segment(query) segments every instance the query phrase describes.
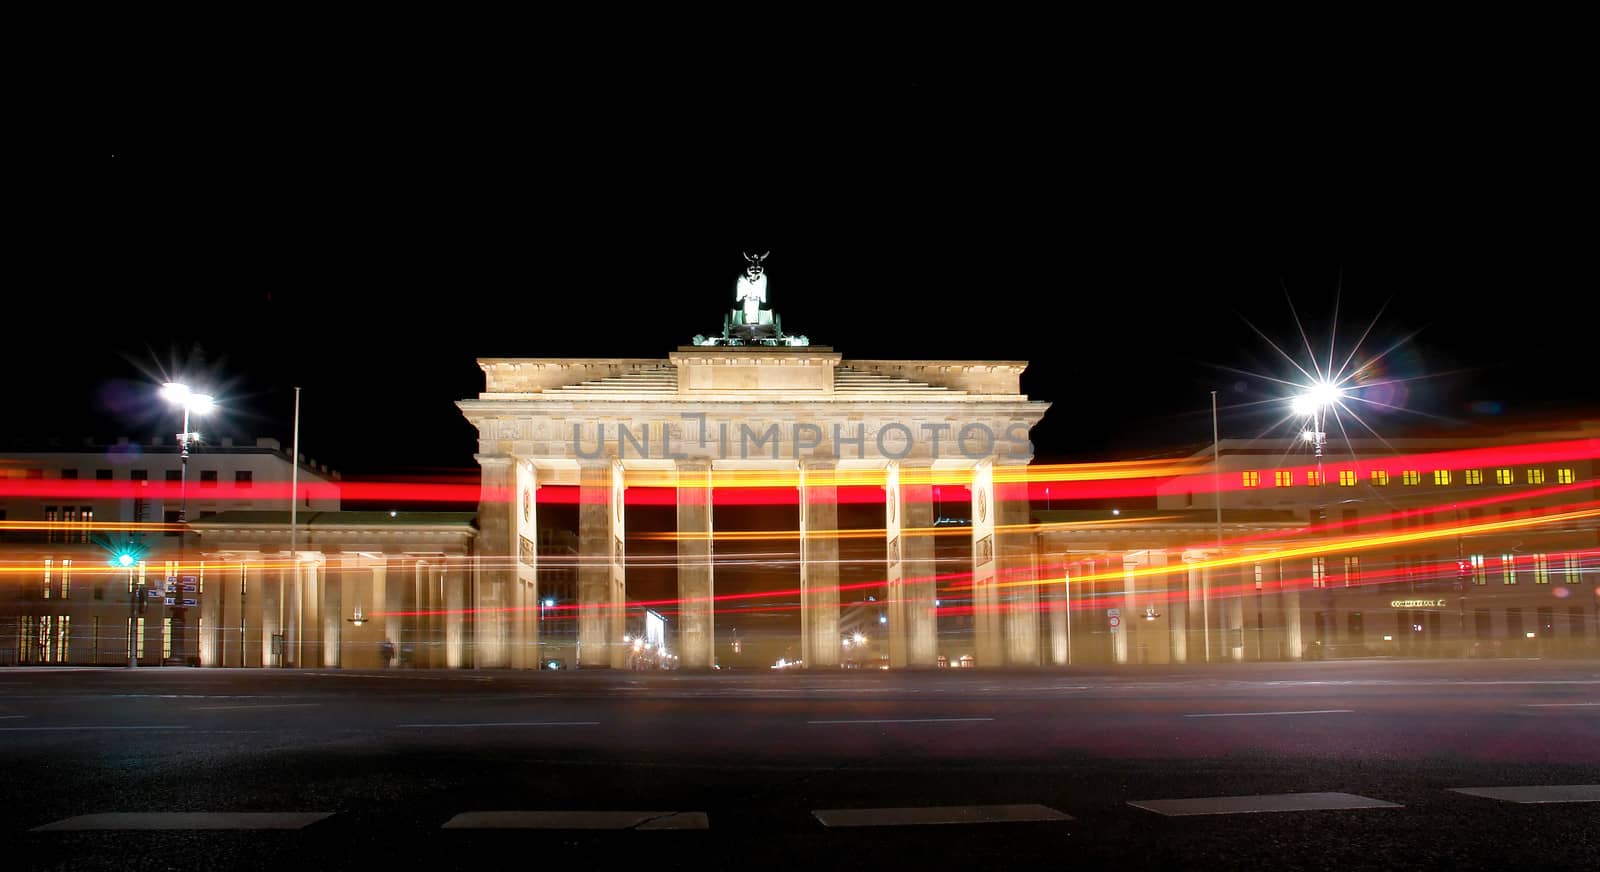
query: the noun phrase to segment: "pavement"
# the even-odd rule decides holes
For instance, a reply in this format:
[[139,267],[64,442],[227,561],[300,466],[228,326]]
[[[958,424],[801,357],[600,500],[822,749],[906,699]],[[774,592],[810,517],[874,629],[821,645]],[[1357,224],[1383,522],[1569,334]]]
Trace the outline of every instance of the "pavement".
[[1381,661],[1020,671],[675,673],[21,668],[0,670],[0,778],[6,867],[35,869],[508,868],[555,862],[570,868],[1014,868],[1044,864],[1077,868],[1463,869],[1522,865],[1542,869],[1600,869],[1600,661],[1500,661]]

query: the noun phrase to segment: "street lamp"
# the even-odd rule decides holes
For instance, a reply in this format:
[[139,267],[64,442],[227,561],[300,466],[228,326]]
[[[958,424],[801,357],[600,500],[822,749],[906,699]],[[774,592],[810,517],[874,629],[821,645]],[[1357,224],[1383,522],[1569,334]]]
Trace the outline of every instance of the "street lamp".
[[136,616],[142,593],[134,583],[133,557],[130,553],[122,552],[116,559],[116,565],[129,570],[130,610],[128,628],[129,652],[128,664],[130,668],[137,668],[136,643],[135,629],[137,625]]
[[1323,458],[1327,437],[1325,425],[1327,411],[1338,404],[1345,395],[1343,389],[1336,384],[1323,380],[1317,380],[1304,391],[1291,399],[1291,413],[1304,419],[1311,428],[1302,432],[1302,438],[1312,443],[1317,464],[1317,482],[1319,499],[1318,512],[1318,523],[1326,521],[1325,492],[1325,477],[1323,467]]
[[[208,394],[195,392],[186,384],[179,382],[167,382],[162,386],[161,395],[169,402],[182,408],[182,432],[177,434],[180,447],[180,509],[178,518],[180,542],[178,566],[181,578],[186,543],[187,499],[187,467],[191,442],[198,442],[201,435],[190,430],[190,416],[207,414],[215,407],[214,398]],[[175,633],[173,657],[181,663],[183,658],[181,633]],[[179,624],[183,622],[185,611],[182,605],[182,590],[180,581],[177,611]]]

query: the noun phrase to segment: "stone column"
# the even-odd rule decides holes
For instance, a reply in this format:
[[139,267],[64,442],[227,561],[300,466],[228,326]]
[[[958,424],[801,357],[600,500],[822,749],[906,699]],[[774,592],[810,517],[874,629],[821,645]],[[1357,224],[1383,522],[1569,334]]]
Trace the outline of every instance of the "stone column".
[[1183,556],[1181,552],[1173,556],[1163,550],[1163,560],[1170,566],[1160,585],[1168,591],[1164,611],[1167,615],[1167,625],[1170,635],[1170,658],[1173,663],[1187,663],[1189,659],[1189,635],[1188,568],[1182,564]]
[[1244,575],[1248,567],[1241,566],[1223,570],[1223,579],[1231,579],[1235,583],[1224,588],[1227,593],[1225,601],[1225,642],[1227,659],[1236,662],[1242,662],[1245,658],[1245,648],[1248,643],[1245,637],[1244,603],[1246,595],[1245,590],[1252,585],[1244,583]]
[[324,667],[336,668],[342,665],[341,650],[343,635],[343,573],[340,569],[340,557],[334,556],[316,565],[322,597],[320,607],[322,619],[322,631],[321,636],[323,648],[321,662]]
[[626,598],[625,527],[625,472],[620,460],[613,460],[610,508],[612,535],[612,551],[610,587],[608,592],[610,606],[608,632],[607,636],[610,665],[613,669],[626,669],[629,652],[622,640],[626,634],[627,606]]
[[933,668],[937,666],[938,644],[935,599],[937,593],[934,530],[935,515],[930,467],[902,465],[898,479],[901,551],[902,591],[900,614],[906,642],[905,665],[914,668]]
[[1206,588],[1204,577],[1205,570],[1196,564],[1205,558],[1203,553],[1185,552],[1184,559],[1188,564],[1186,575],[1187,599],[1186,618],[1188,649],[1188,661],[1193,662],[1211,662],[1210,629],[1207,621]]
[[902,509],[902,493],[900,487],[900,467],[898,461],[890,460],[885,469],[884,494],[885,498],[885,530],[886,552],[885,569],[888,647],[891,668],[903,668],[907,661],[907,626],[903,607],[906,594],[903,583],[903,547],[901,523]]
[[1304,649],[1299,589],[1291,581],[1286,581],[1283,576],[1283,561],[1274,559],[1269,566],[1270,574],[1277,584],[1281,600],[1281,614],[1285,659],[1297,661],[1303,659]]
[[430,577],[429,564],[422,560],[415,560],[412,565],[410,576],[413,597],[414,627],[415,627],[413,665],[418,668],[426,668],[432,666],[432,652],[434,644],[432,633],[432,623],[429,586],[428,582]]
[[976,665],[980,667],[1000,666],[1004,664],[999,594],[997,586],[998,550],[995,534],[993,468],[992,460],[986,459],[974,466],[971,487],[972,597],[974,644]]
[[578,629],[577,659],[580,668],[605,668],[611,665],[611,642],[615,642],[619,654],[623,654],[620,636],[611,640],[612,586],[617,564],[622,560],[621,531],[612,527],[616,513],[613,508],[613,466],[609,460],[601,463],[586,463],[580,467],[579,506]]
[[1048,604],[1048,609],[1050,632],[1050,665],[1063,666],[1071,664],[1071,626],[1069,621],[1071,606],[1071,573],[1062,567],[1060,579],[1052,581],[1043,587],[1042,593]]
[[[1013,666],[1038,666],[1040,662],[1038,589],[1035,567],[1034,536],[1024,529],[1030,524],[1030,514],[1025,485],[1008,483],[995,489],[996,499],[994,506],[996,528],[995,533],[999,548],[1001,599],[1004,604],[1006,663]],[[1023,471],[1022,466],[996,467],[1012,473]]]
[[302,635],[300,664],[306,668],[317,668],[323,666],[324,646],[322,616],[322,569],[319,554],[312,553],[313,559],[304,559],[309,553],[303,550],[299,552],[302,557],[298,568],[301,590],[300,604],[302,617],[300,631]]
[[539,593],[537,586],[537,509],[538,471],[529,461],[519,458],[515,465],[516,490],[513,509],[516,577],[513,625],[516,629],[511,665],[518,669],[538,668],[538,640],[537,604]]
[[510,665],[510,619],[516,574],[512,567],[516,554],[511,458],[504,455],[480,455],[476,456],[481,466],[482,492],[478,515],[479,533],[476,542],[478,560],[472,607],[474,611],[474,664],[481,668],[503,668]]
[[838,668],[840,660],[839,604],[836,464],[832,459],[818,458],[803,461],[800,470],[799,514],[802,627],[802,659],[806,669]]
[[678,479],[676,488],[679,621],[679,664],[686,669],[709,669],[715,661],[715,639],[713,553],[713,497],[710,462],[680,460],[677,464]]
[[449,668],[456,669],[468,666],[466,640],[465,609],[468,580],[466,566],[462,558],[452,556],[446,564],[444,580],[444,603],[447,612],[445,626],[445,665]]
[[[301,648],[303,633],[302,589],[303,583],[299,566],[292,563],[286,563],[283,570],[283,581],[285,586],[284,635],[283,650],[286,661],[297,668],[303,668],[305,664],[301,656]],[[290,555],[280,555],[286,561],[290,559]]]
[[[280,616],[285,604],[285,568],[270,569],[262,566],[252,571],[252,583],[262,587],[261,597],[260,634],[259,662],[266,667],[281,667],[283,663],[273,650],[274,637],[284,632]],[[262,564],[268,561],[282,561],[286,556],[279,554],[259,554],[254,558]]]
[[200,594],[200,621],[202,629],[199,641],[199,653],[201,666],[214,667],[223,665],[224,615],[223,608],[224,604],[236,605],[235,598],[229,599],[229,566],[226,562],[207,567],[213,569],[207,590]]
[[[403,632],[404,620],[401,614],[404,610],[404,599],[394,558],[385,556],[371,566],[374,590],[374,604],[383,610],[383,637],[392,647],[397,657],[404,638]],[[386,668],[396,664],[392,661],[381,665]]]

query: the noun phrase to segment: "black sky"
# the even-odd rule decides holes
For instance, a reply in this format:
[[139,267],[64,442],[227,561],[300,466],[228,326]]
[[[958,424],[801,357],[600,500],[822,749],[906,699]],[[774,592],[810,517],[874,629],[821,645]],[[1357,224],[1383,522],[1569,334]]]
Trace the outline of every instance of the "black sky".
[[747,81],[729,76],[538,74],[494,80],[413,73],[213,80],[183,76],[114,89],[100,154],[85,151],[28,235],[41,265],[9,295],[13,399],[38,413],[9,420],[10,437],[147,435],[175,430],[143,386],[160,365],[212,382],[227,408],[210,435],[288,437],[291,385],[304,386],[303,451],[352,475],[472,467],[473,434],[452,404],[482,388],[476,356],[659,356],[720,324],[746,249],[768,250],[771,299],[787,327],[852,357],[1028,359],[1025,391],[1055,404],[1034,438],[1044,459],[1137,458],[1209,441],[1209,390],[1221,390],[1224,435],[1254,436],[1278,416],[1246,404],[1282,393],[1259,376],[1290,374],[1244,318],[1284,343],[1296,342],[1286,289],[1315,338],[1325,343],[1337,293],[1340,351],[1387,304],[1365,347],[1379,350],[1412,335],[1384,371],[1409,377],[1406,413],[1376,419],[1386,434],[1441,428],[1464,433],[1546,415],[1596,416],[1591,168],[1559,91],[1491,94],[1465,78],[1419,89],[1325,79],[1210,88],[1182,76],[1133,82],[1114,68],[1088,80],[1067,69],[989,76],[923,61],[909,66]]

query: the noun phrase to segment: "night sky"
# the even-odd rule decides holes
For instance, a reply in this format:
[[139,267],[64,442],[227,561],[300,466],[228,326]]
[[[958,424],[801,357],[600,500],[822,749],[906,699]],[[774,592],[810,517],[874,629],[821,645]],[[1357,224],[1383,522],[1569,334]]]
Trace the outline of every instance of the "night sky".
[[27,439],[170,435],[177,428],[150,388],[172,370],[215,390],[227,413],[199,428],[210,437],[289,436],[292,385],[303,385],[302,451],[352,476],[472,468],[473,433],[452,403],[482,389],[476,356],[663,356],[696,334],[718,331],[746,250],[769,250],[770,300],[787,327],[850,357],[1031,360],[1023,390],[1054,405],[1034,436],[1042,460],[1134,458],[1197,448],[1210,442],[1209,390],[1220,390],[1224,436],[1259,436],[1281,413],[1252,404],[1284,393],[1265,378],[1293,372],[1245,322],[1295,349],[1288,293],[1320,348],[1336,322],[1340,359],[1387,302],[1363,348],[1380,351],[1407,337],[1381,371],[1406,381],[1401,412],[1373,416],[1380,432],[1479,432],[1551,418],[1597,417],[1592,224],[1575,131],[1535,102],[1438,93],[1418,110],[1399,98],[1367,104],[1322,90],[1219,96],[1176,86],[1135,93],[1049,77],[989,80],[910,69],[776,84],[619,80],[474,89],[424,88],[415,80],[326,87],[305,82],[126,93],[99,155],[87,153],[30,232],[43,265],[9,292],[12,409],[5,435]]

